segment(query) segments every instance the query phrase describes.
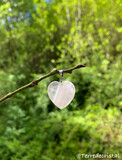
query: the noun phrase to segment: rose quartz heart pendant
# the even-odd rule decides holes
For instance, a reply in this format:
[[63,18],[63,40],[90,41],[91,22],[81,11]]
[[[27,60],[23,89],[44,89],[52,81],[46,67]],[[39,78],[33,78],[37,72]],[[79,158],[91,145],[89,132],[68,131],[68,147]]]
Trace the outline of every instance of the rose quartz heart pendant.
[[53,81],[55,82],[51,82],[48,87],[48,93],[49,97],[51,100],[58,108],[63,109],[69,105],[73,99],[75,94],[75,86],[73,85],[74,84],[68,81],[59,82],[57,81]]

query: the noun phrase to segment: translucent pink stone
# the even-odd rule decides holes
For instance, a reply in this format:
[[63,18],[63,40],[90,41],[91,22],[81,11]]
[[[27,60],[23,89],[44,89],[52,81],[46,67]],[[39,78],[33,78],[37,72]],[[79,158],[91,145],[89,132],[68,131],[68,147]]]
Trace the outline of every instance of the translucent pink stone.
[[49,97],[51,100],[58,108],[63,109],[69,105],[73,99],[75,94],[75,87],[72,82],[66,81],[61,82],[53,81],[55,82],[51,82],[48,87],[48,93]]

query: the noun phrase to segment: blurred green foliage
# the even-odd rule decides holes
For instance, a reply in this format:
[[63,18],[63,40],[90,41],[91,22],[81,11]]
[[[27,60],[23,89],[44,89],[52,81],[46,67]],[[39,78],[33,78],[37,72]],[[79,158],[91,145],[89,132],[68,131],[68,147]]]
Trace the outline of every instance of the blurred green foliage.
[[28,0],[24,1],[14,0],[1,0],[0,3],[0,97],[22,86],[35,79],[44,75],[54,68],[61,69],[69,68],[79,63],[88,65],[88,67],[74,71],[71,75],[64,74],[64,80],[68,80],[74,83],[76,87],[76,94],[72,103],[65,110],[60,110],[51,103],[47,95],[47,86],[51,81],[60,79],[58,74],[44,80],[36,87],[25,90],[19,93],[11,98],[0,104],[0,160],[50,160],[54,159],[59,160],[75,160],[78,153],[83,154],[114,154],[121,153],[121,148],[122,138],[121,134],[122,130],[121,126],[122,122],[121,114],[122,100],[121,90],[122,78],[121,74],[122,66],[122,58],[121,54],[122,50],[122,44],[121,35],[122,31],[121,24],[122,13],[120,0],[63,0]]

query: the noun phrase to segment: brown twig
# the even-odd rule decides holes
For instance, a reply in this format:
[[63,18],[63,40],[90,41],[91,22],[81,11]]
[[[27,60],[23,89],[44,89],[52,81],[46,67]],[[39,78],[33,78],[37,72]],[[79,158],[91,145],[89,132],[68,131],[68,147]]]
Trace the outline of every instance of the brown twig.
[[[52,71],[42,77],[31,82],[26,85],[25,85],[14,91],[9,93],[2,98],[0,100],[0,104],[3,100],[4,101],[9,98],[13,96],[15,94],[27,88],[36,86],[36,84],[37,86],[39,82],[44,79],[51,76],[59,73],[59,72],[55,67]],[[82,65],[80,64],[72,68],[65,70],[63,70],[63,73],[72,73],[73,70],[83,67],[85,67],[85,65]]]

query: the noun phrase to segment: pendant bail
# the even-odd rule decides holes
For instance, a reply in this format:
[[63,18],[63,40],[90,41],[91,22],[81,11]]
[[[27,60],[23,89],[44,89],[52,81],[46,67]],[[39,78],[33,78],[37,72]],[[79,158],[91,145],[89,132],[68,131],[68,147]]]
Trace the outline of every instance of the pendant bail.
[[60,78],[60,82],[62,82],[63,78],[63,70],[59,70]]

